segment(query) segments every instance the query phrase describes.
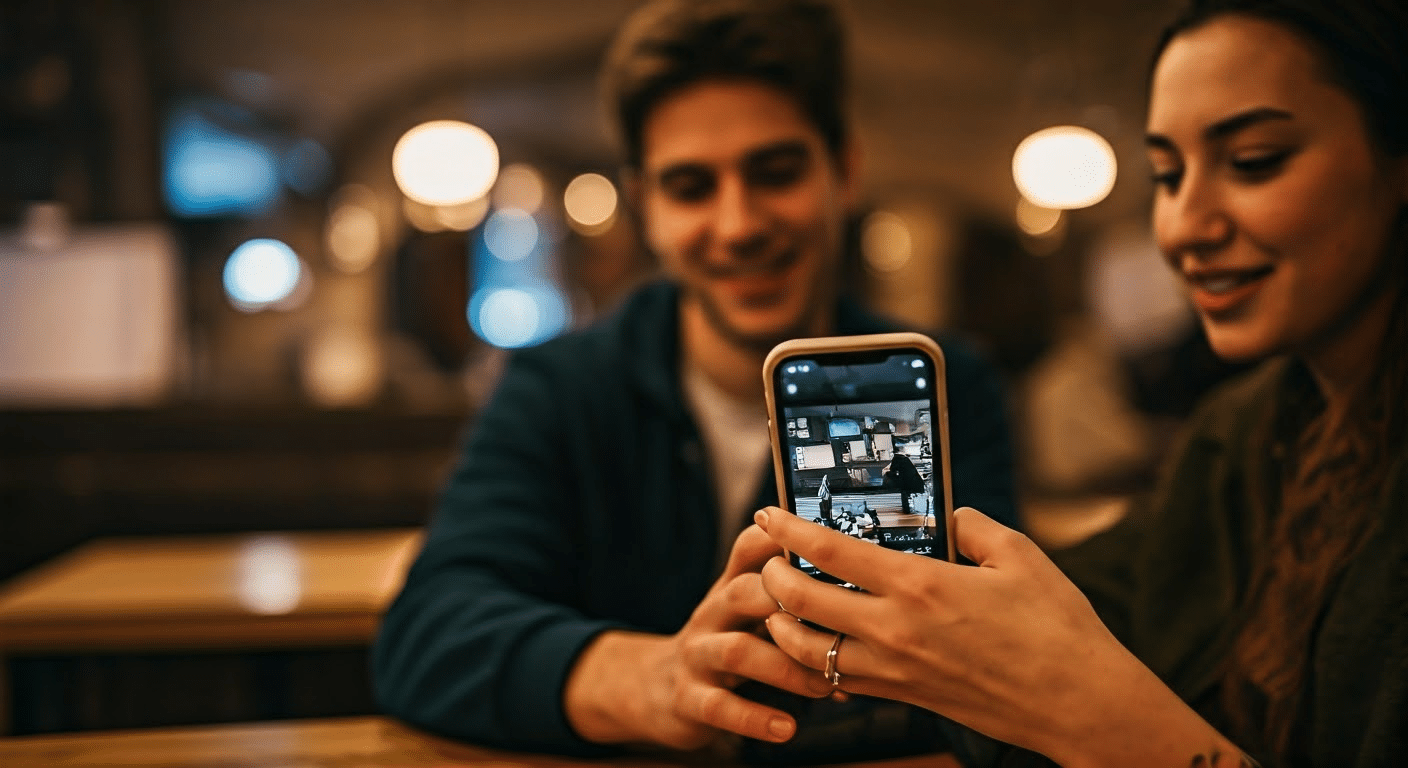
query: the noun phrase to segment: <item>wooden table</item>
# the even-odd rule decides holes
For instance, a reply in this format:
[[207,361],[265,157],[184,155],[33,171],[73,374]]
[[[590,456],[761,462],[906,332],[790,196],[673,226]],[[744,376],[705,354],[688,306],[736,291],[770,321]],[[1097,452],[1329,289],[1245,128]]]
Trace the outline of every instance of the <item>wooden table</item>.
[[[606,766],[633,766],[637,768],[719,764],[706,758],[688,756],[675,760],[667,756],[616,758],[601,762],[487,750],[433,737],[382,717],[299,721],[0,739],[0,764],[8,768],[48,768],[59,765],[71,768],[181,766],[185,768],[447,768],[454,766],[488,768],[602,768]],[[851,765],[855,768],[939,768],[958,765],[947,757],[926,756]]]
[[14,580],[0,592],[0,653],[154,651],[185,649],[234,649],[367,644],[373,638],[379,617],[398,590],[421,537],[418,530],[390,530],[156,538],[107,539],[91,542]]
[[[397,592],[421,538],[418,529],[379,530],[96,540],[14,579],[0,591],[0,656],[92,653],[96,654],[366,646],[371,643],[381,614]],[[0,734],[8,721],[4,707],[9,698],[0,679]]]

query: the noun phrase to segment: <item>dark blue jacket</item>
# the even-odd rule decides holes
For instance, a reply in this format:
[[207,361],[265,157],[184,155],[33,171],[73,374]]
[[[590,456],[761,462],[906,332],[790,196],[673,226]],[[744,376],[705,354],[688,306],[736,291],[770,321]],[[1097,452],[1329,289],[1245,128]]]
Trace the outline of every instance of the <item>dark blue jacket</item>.
[[[599,749],[574,735],[562,708],[562,688],[577,655],[596,634],[612,627],[671,634],[681,627],[718,575],[718,511],[700,435],[683,399],[680,385],[677,288],[662,282],[636,292],[616,315],[600,324],[513,354],[495,396],[481,413],[429,528],[426,543],[383,623],[373,657],[376,689],[385,711],[432,731],[487,745],[542,752],[593,754]],[[941,337],[948,373],[954,505],[972,505],[1009,524],[1016,523],[1011,443],[997,377],[967,347]],[[837,332],[849,335],[896,330],[844,300],[838,307]],[[758,478],[758,507],[778,502],[770,469]]]

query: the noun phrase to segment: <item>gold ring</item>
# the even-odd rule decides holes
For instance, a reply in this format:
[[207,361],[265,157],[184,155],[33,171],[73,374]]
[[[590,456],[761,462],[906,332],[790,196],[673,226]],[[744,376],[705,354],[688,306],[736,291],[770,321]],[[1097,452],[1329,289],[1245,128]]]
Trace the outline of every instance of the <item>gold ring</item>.
[[837,667],[837,655],[842,642],[845,638],[844,633],[837,633],[832,645],[826,656],[825,668],[823,673],[825,678],[831,683],[833,689],[839,688],[841,684],[841,675]]

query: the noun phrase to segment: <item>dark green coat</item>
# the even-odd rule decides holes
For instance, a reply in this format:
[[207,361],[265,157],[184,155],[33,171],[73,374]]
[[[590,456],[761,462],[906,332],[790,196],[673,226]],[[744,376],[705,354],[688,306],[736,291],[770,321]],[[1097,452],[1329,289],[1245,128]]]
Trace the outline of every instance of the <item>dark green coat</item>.
[[[1251,493],[1265,493],[1268,500],[1278,498],[1272,447],[1255,435],[1259,423],[1289,395],[1293,377],[1306,375],[1303,368],[1275,359],[1220,390],[1199,409],[1149,503],[1113,529],[1054,557],[1089,597],[1111,630],[1177,693],[1212,720],[1217,721],[1217,669],[1233,641],[1247,589],[1253,550],[1268,539],[1268,523],[1254,518]],[[1408,451],[1401,444],[1377,501],[1378,528],[1334,588],[1314,637],[1306,765],[1341,768],[1408,765]]]

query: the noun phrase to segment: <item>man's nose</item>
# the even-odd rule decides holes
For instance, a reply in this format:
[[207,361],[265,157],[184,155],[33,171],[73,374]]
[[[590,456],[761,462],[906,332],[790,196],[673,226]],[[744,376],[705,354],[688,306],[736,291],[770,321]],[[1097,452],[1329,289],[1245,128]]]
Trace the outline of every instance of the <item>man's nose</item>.
[[765,239],[767,229],[766,218],[760,198],[743,179],[735,177],[721,180],[717,201],[714,231],[718,244],[742,255],[748,255],[758,249]]

